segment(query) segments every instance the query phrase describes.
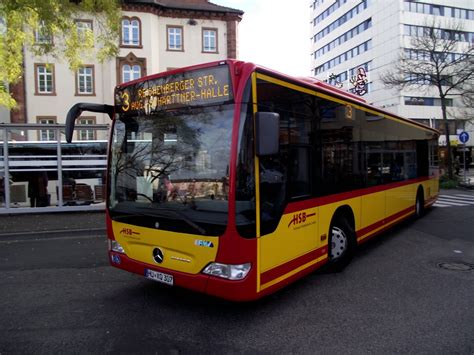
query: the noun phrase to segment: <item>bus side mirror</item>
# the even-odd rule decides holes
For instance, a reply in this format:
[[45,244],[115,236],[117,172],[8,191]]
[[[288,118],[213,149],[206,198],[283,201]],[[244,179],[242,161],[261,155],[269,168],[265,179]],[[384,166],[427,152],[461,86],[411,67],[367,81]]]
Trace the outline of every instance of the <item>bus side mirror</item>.
[[257,112],[255,117],[256,123],[256,152],[257,156],[267,156],[271,155],[278,154],[279,150],[279,125],[280,117],[278,113],[270,112]]
[[109,115],[110,119],[113,119],[114,110],[114,106],[102,104],[84,103],[78,103],[73,106],[68,112],[66,119],[66,126],[65,130],[66,138],[67,143],[71,143],[76,119],[80,116],[83,111],[87,111],[101,113],[105,113]]

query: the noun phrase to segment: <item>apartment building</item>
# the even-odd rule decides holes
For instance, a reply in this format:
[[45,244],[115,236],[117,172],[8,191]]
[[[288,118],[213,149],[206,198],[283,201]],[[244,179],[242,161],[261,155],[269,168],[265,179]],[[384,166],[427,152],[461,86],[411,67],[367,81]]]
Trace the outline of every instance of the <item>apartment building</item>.
[[[113,103],[113,89],[118,84],[133,80],[146,75],[186,66],[238,56],[237,27],[243,16],[243,11],[217,5],[205,0],[124,0],[122,7],[121,30],[118,56],[101,63],[95,60],[84,64],[77,72],[71,72],[67,63],[48,57],[37,57],[25,48],[24,80],[13,87],[12,91],[19,105],[19,109],[10,111],[1,121],[7,123],[46,124],[64,123],[67,112],[72,105],[78,102]],[[99,26],[95,18],[85,14],[80,18],[75,19],[78,31],[87,28],[91,29],[96,37],[100,35]],[[80,119],[79,124],[105,124],[109,122],[108,115],[88,113],[86,117]],[[54,130],[38,130],[37,137],[24,137],[30,140],[56,140]],[[82,130],[77,139],[97,139],[93,131]],[[55,43],[55,38],[36,32],[36,40]]]
[[[472,46],[474,42],[474,2],[469,0],[446,1],[440,0],[425,0],[421,1],[403,0],[388,1],[382,0],[314,0],[310,1],[311,13],[312,70],[314,76],[344,89],[361,94],[368,102],[405,117],[414,119],[443,131],[444,127],[439,98],[436,90],[428,85],[415,89],[400,90],[386,89],[379,76],[392,69],[401,51],[410,50],[411,37],[422,34],[426,25],[434,21],[444,27],[440,33],[455,36],[461,46]],[[469,132],[471,137],[467,145],[474,146],[474,134],[472,122],[467,121],[466,110],[473,109],[464,107],[460,97],[455,95],[448,98],[451,139],[455,146],[458,142],[457,132],[465,130]],[[455,33],[447,29],[454,23],[460,23],[463,29]],[[440,139],[440,145],[446,144],[443,135]]]

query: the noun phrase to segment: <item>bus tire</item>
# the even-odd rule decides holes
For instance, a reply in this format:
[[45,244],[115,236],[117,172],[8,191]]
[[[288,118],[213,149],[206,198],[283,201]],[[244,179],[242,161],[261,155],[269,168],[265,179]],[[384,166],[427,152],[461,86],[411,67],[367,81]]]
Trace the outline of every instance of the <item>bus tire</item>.
[[355,250],[356,244],[355,234],[354,230],[350,225],[346,218],[339,216],[332,221],[330,229],[328,248],[330,270],[337,272],[342,271],[350,262],[353,256]]
[[423,189],[421,188],[419,188],[417,192],[416,200],[415,205],[415,216],[416,218],[420,218],[423,216],[424,212],[424,202]]

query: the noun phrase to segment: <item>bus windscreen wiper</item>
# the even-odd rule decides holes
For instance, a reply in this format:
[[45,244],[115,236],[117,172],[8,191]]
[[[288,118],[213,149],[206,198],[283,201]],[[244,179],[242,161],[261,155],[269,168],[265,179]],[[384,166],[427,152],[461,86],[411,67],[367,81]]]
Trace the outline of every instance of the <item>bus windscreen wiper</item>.
[[[191,220],[183,213],[170,209],[157,208],[141,207],[134,207],[133,211],[128,213],[124,215],[112,217],[116,220],[137,216],[148,217],[160,217],[165,218],[170,217],[165,214],[170,212],[176,216],[201,234],[206,236],[206,230],[201,227],[197,224]],[[143,212],[144,209],[147,212]]]

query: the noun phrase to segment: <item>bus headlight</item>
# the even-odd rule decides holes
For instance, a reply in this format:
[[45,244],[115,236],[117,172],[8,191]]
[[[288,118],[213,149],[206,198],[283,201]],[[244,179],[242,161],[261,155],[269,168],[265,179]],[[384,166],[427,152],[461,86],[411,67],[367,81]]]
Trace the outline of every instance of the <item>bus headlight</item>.
[[125,250],[123,248],[120,243],[115,240],[110,240],[110,239],[108,240],[109,244],[109,250],[112,251],[119,253],[125,254]]
[[223,264],[219,263],[210,263],[203,271],[203,273],[206,274],[223,278],[231,280],[241,280],[245,278],[249,272],[251,268],[251,264],[249,263],[242,264],[236,265]]

